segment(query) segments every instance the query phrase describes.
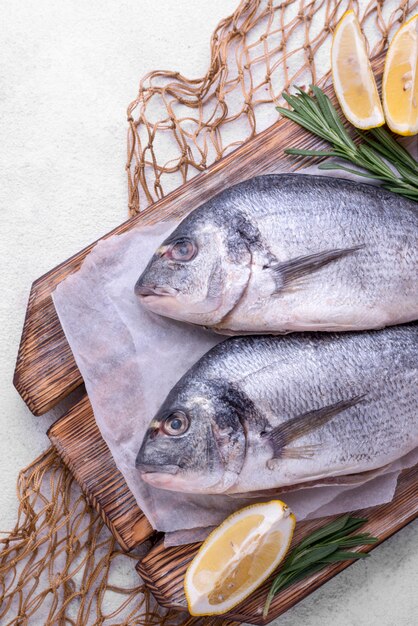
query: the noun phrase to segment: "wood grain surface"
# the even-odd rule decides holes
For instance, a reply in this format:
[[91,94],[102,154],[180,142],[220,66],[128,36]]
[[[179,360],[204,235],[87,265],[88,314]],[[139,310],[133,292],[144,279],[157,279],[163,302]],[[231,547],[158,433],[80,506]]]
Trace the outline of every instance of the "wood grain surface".
[[[167,607],[184,610],[186,605],[183,587],[185,571],[201,544],[196,544],[167,548],[160,541],[137,566],[137,570],[155,596],[158,602]],[[352,560],[328,566],[323,570],[293,585],[279,593],[273,601],[267,618],[263,621],[262,610],[274,575],[269,578],[260,588],[246,600],[232,610],[227,616],[238,621],[254,624],[266,624],[279,616],[352,563]],[[368,523],[361,528],[361,532],[368,532],[377,537],[381,543],[418,516],[418,466],[402,471],[393,502],[354,513],[368,519]],[[333,517],[297,523],[292,547],[308,534],[333,519]],[[357,551],[371,551],[377,544],[353,549]]]
[[[35,416],[45,413],[78,386],[82,380],[60,325],[51,298],[51,294],[59,282],[72,273],[78,270],[86,256],[95,244],[89,246],[40,278],[32,286],[15,370],[14,385]],[[103,239],[125,232],[140,224],[149,224],[175,216],[183,216],[223,189],[255,175],[275,171],[294,171],[306,165],[306,160],[285,156],[282,149],[290,146],[308,149],[322,147],[321,141],[289,120],[282,119],[224,158],[136,216],[105,235]],[[384,56],[380,55],[372,61],[377,76],[381,76]],[[333,98],[333,91],[331,87],[325,90]]]
[[128,551],[151,536],[154,532],[145,515],[141,512],[122,475],[117,468],[109,449],[102,437],[96,424],[91,405],[86,395],[80,401],[55,423],[48,431],[49,438],[65,463],[70,469],[94,508],[98,511],[109,528],[122,547]]

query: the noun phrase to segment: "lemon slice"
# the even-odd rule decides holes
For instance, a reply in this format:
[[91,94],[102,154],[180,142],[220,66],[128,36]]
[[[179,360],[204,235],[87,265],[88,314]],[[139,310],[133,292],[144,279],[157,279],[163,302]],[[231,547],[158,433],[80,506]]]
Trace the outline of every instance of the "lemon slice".
[[229,517],[216,529],[212,532],[202,545],[186,572],[184,585],[189,611],[194,616],[223,614],[247,597],[271,574],[283,559],[290,545],[296,520],[286,505],[277,499],[266,503],[252,505],[242,509]]
[[418,133],[418,14],[404,24],[396,33],[389,47],[385,62],[382,90],[384,111],[387,123],[391,130],[401,135],[413,135]]
[[365,129],[377,127],[384,124],[384,116],[371,66],[368,57],[366,43],[359,24],[354,12],[350,10],[344,14],[337,26],[333,36],[331,56],[331,61],[334,89],[343,112],[348,121],[358,128]]

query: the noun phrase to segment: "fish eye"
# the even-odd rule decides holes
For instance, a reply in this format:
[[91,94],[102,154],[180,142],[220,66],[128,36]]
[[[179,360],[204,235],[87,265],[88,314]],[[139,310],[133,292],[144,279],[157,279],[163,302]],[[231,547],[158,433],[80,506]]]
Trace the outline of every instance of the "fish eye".
[[168,416],[163,423],[163,430],[167,435],[174,436],[178,436],[184,434],[188,429],[190,424],[190,420],[184,413],[180,411],[176,411]]
[[178,240],[171,245],[165,254],[169,258],[175,261],[179,261],[184,262],[190,261],[196,256],[197,252],[197,248],[195,244],[191,241],[187,239]]

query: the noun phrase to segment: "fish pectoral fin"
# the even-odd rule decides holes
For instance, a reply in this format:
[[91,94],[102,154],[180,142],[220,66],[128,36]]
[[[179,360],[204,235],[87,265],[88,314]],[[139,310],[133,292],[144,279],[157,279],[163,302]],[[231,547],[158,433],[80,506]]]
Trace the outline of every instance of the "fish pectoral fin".
[[[336,403],[305,413],[290,419],[267,432],[263,436],[268,439],[273,449],[273,459],[280,458],[287,454],[292,454],[289,444],[298,439],[316,430],[344,411],[358,404],[365,396],[365,394],[355,396],[349,399],[340,401]],[[298,448],[293,448],[294,451]]]
[[276,285],[276,289],[275,293],[278,293],[296,281],[319,270],[332,262],[337,261],[365,247],[364,243],[345,249],[332,249],[298,257],[282,262],[275,263],[265,266],[264,269],[268,269],[273,272]]
[[317,451],[323,447],[320,443],[315,445],[284,447],[281,453],[281,458],[294,459],[309,459],[313,457]]
[[271,470],[275,469],[279,466],[282,459],[311,459],[315,454],[318,450],[323,447],[319,444],[315,445],[305,446],[299,446],[285,447],[281,450],[280,457],[274,457],[268,460],[266,464],[267,468]]

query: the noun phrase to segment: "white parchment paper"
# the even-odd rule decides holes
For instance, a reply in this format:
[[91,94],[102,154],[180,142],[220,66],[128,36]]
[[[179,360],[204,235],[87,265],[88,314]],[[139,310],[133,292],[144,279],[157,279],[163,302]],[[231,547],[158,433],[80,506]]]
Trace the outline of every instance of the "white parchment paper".
[[[99,242],[85,260],[80,270],[60,283],[52,296],[62,325],[85,383],[99,429],[137,502],[155,528],[168,533],[167,540],[171,544],[199,539],[206,531],[184,532],[194,529],[208,528],[219,523],[230,513],[248,503],[247,497],[214,496],[182,494],[156,489],[144,483],[135,467],[135,459],[148,424],[174,384],[204,353],[224,338],[208,331],[152,314],[142,308],[134,293],[134,284],[156,248],[175,226],[173,222],[140,228]],[[391,467],[385,474],[355,488],[344,486],[305,488],[283,496],[299,519],[327,515],[383,503],[392,499],[400,469],[413,465],[418,459],[417,455],[412,454]]]

